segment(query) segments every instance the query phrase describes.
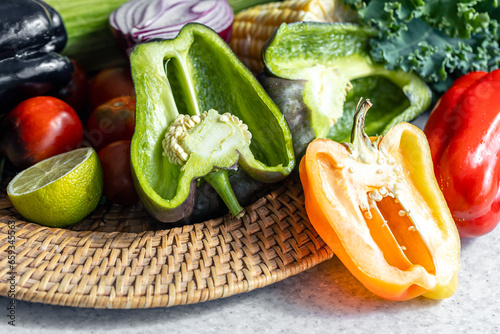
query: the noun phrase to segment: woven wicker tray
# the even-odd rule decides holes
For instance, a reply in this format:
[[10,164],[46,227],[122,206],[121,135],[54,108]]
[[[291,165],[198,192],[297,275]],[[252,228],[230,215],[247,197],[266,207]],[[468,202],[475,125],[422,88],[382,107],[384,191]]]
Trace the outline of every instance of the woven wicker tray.
[[0,193],[0,295],[9,296],[11,272],[9,261],[9,230],[15,230],[15,298],[20,300],[78,307],[105,308],[149,308],[203,302],[253,290],[279,281],[308,269],[332,257],[333,253],[310,225],[305,212],[302,189],[298,178],[292,177],[283,182],[278,188],[246,208],[247,214],[239,220],[227,216],[197,224],[165,229],[168,225],[156,223],[139,205],[130,207],[115,206],[99,210],[79,224],[69,229],[49,228],[24,221],[11,205],[3,189]]

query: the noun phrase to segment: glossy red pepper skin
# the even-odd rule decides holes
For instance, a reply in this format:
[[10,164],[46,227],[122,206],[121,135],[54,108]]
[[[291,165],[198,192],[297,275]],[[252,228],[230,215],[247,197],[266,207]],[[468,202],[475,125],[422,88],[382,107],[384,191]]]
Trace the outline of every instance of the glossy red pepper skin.
[[500,69],[490,73],[480,72],[473,72],[458,79],[453,85],[442,97],[432,112],[424,131],[428,138],[433,160],[435,174],[459,231],[461,238],[477,237],[486,234],[495,228],[500,219],[500,105]]

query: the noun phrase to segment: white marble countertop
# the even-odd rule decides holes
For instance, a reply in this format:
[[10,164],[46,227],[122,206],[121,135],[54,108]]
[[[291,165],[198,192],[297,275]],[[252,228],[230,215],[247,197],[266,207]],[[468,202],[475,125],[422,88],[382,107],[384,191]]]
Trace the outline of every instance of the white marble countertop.
[[267,287],[227,298],[198,304],[165,308],[133,310],[98,310],[56,306],[24,302],[16,302],[16,327],[8,326],[7,309],[9,298],[0,297],[0,333],[38,334],[49,333],[104,333],[115,334],[138,333],[216,333],[220,332],[241,333],[337,333],[343,330],[347,333],[482,333],[500,333],[500,238],[500,226],[488,235],[474,239],[462,240],[461,255],[461,267],[458,291],[451,297],[441,301],[419,298],[404,302],[392,302],[378,298],[365,289],[345,268],[335,257],[307,271]]

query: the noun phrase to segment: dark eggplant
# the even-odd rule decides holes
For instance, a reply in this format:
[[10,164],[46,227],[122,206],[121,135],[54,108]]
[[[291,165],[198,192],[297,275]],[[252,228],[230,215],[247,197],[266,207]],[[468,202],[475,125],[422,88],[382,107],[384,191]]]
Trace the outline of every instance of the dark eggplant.
[[258,79],[276,104],[283,111],[289,127],[292,133],[293,139],[293,146],[295,154],[301,157],[307,146],[310,142],[316,138],[316,134],[311,124],[312,110],[304,103],[303,93],[306,80],[291,80],[268,75],[263,72],[258,77]]
[[71,78],[73,67],[72,63],[65,58],[54,52],[47,53],[35,51],[33,52],[25,53],[18,56],[7,58],[0,60],[0,100],[6,104],[13,103],[38,95],[43,95],[52,90],[59,87],[63,87]]
[[73,71],[73,65],[69,59],[58,54],[65,46],[67,39],[67,34],[60,15],[52,8],[40,0],[0,0],[0,103],[2,107],[0,113],[4,113],[20,101],[33,96],[45,94],[52,90],[60,88],[70,81]]
[[35,0],[26,1],[24,0],[0,0],[0,59],[11,57],[23,51],[31,50],[49,52],[61,52],[65,45],[67,40],[65,28],[61,18],[55,10],[43,2]]

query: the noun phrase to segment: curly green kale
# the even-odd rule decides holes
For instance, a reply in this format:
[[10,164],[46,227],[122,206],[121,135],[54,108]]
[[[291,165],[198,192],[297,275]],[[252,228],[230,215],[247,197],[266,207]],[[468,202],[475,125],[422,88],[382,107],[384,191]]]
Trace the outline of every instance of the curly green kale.
[[389,70],[401,69],[407,72],[414,71],[419,75],[438,92],[444,92],[451,84],[452,80],[463,74],[477,70],[490,71],[500,67],[500,0],[405,0],[399,1],[377,0],[342,0],[347,4],[357,9],[363,23],[377,29],[378,37],[371,40],[371,56],[373,61],[384,63]]

